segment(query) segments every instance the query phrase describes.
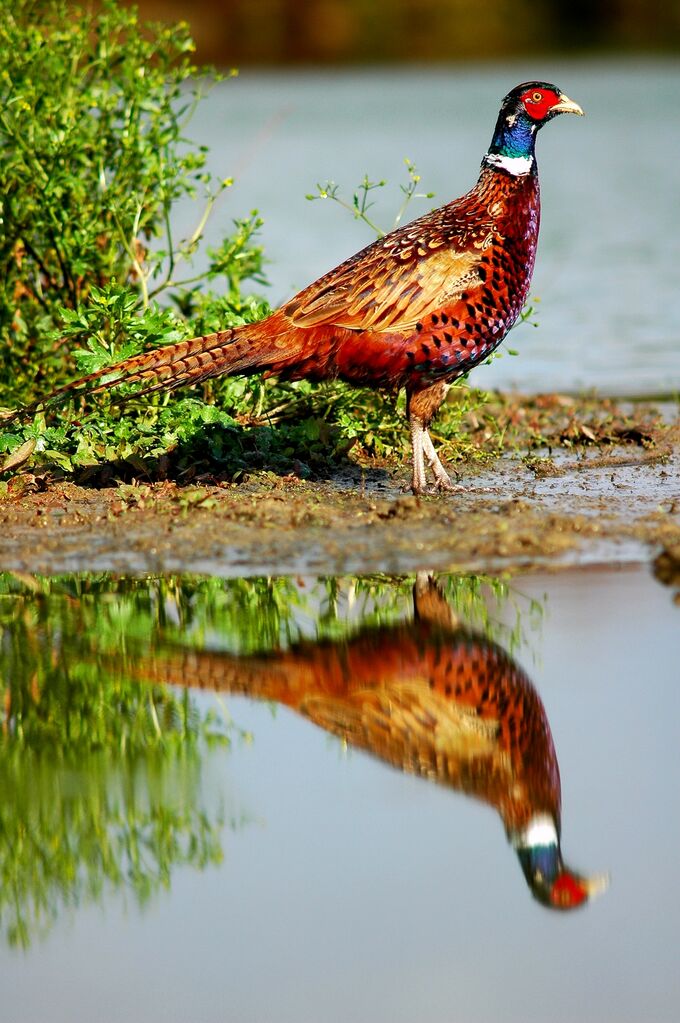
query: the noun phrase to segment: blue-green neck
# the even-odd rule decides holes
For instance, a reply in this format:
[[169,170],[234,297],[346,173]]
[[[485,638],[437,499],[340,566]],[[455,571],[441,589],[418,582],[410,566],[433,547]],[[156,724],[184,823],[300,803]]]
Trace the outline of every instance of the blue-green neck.
[[495,154],[505,157],[531,159],[534,155],[535,142],[537,127],[536,122],[532,121],[523,113],[511,114],[501,112],[488,153]]

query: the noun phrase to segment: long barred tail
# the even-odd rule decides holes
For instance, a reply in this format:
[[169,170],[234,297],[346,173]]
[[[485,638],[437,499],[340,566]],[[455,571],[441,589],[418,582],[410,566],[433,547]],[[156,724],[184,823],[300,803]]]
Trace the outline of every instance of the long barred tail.
[[286,656],[245,656],[231,655],[223,651],[175,650],[157,650],[153,656],[127,657],[113,654],[105,655],[98,660],[100,664],[122,677],[156,685],[174,685],[187,688],[246,696],[251,698],[289,704],[294,703],[295,689],[290,687],[290,669]]
[[196,384],[213,376],[238,374],[268,363],[269,347],[261,344],[262,334],[259,323],[191,339],[136,356],[68,385],[64,390],[69,390],[101,380],[101,384],[89,390],[95,391],[113,388],[122,383],[131,384],[149,382],[140,393],[145,394],[161,390],[173,390],[182,386]]
[[10,419],[22,417],[40,407],[48,406],[62,398],[81,393],[96,393],[112,389],[122,384],[147,384],[137,393],[144,395],[159,391],[169,391],[221,375],[235,375],[270,367],[295,355],[300,343],[295,331],[281,331],[275,314],[266,320],[183,341],[134,356],[75,380],[49,393],[45,397],[15,413]]

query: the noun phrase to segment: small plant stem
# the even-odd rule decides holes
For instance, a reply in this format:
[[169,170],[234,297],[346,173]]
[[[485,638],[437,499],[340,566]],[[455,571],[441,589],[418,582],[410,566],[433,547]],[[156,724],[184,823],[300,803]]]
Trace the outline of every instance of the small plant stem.
[[375,232],[378,237],[384,237],[385,233],[381,228],[370,219],[364,209],[358,207],[350,204],[344,200],[336,196],[328,196],[351,213],[355,219],[361,220]]
[[227,186],[223,182],[215,193],[209,197],[198,223],[190,238],[183,243],[177,253],[173,253],[167,207],[164,211],[164,216],[166,223],[166,232],[169,240],[170,260],[167,274],[163,281],[147,295],[147,302],[169,287],[182,287],[199,280],[203,280],[205,275],[201,274],[179,281],[174,280],[172,275],[177,264],[182,260],[186,260],[196,247],[204,232],[207,223],[217,200]]
[[[113,218],[122,243],[138,276],[142,292],[142,304],[144,309],[148,308],[150,298],[148,290],[148,282],[147,275],[144,271],[131,244],[129,242],[126,236],[117,214],[114,210]],[[136,230],[141,209],[141,203],[135,218],[135,229],[133,229],[133,237],[136,237]]]

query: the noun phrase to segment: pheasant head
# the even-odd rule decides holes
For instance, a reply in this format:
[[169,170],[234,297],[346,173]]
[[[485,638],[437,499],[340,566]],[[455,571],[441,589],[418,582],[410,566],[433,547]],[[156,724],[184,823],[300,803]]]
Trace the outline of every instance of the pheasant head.
[[556,86],[545,82],[527,82],[519,85],[509,92],[502,102],[491,144],[483,161],[484,165],[498,167],[513,175],[530,174],[535,168],[534,148],[537,131],[545,124],[559,114],[568,113],[583,115],[583,111],[579,105],[570,99]]
[[550,816],[543,814],[535,817],[526,829],[511,837],[525,877],[534,897],[546,907],[559,910],[567,910],[580,907],[590,899],[605,891],[608,886],[608,877],[604,875],[585,877],[568,868],[562,860],[557,825]]

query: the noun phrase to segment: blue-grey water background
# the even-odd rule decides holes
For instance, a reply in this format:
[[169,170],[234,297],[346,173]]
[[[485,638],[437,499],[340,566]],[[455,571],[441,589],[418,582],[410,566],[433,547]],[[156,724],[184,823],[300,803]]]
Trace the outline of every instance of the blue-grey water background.
[[[540,299],[537,330],[525,325],[513,332],[509,346],[519,350],[521,358],[506,357],[476,372],[472,380],[482,387],[574,391],[594,387],[607,394],[658,394],[680,390],[680,119],[676,103],[680,90],[680,62],[639,59],[565,63],[544,59],[484,67],[283,73],[245,71],[239,78],[218,85],[198,111],[188,134],[210,147],[210,168],[221,177],[233,175],[237,182],[217,208],[208,236],[216,241],[229,226],[230,219],[257,207],[266,221],[261,235],[268,259],[269,301],[275,306],[373,239],[370,230],[330,202],[305,200],[318,183],[335,180],[348,200],[363,175],[389,182],[374,211],[383,229],[389,227],[402,199],[398,185],[405,182],[404,157],[414,160],[422,176],[423,190],[436,192],[435,200],[413,202],[408,220],[465,192],[475,182],[481,158],[487,148],[502,96],[518,82],[531,78],[552,80],[585,109],[586,118],[563,117],[545,127],[537,141],[543,203],[541,239],[532,293]],[[177,232],[191,233],[199,210],[183,207],[177,218]]]

